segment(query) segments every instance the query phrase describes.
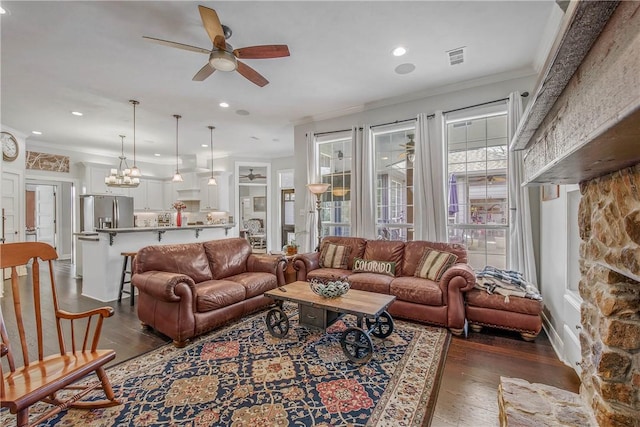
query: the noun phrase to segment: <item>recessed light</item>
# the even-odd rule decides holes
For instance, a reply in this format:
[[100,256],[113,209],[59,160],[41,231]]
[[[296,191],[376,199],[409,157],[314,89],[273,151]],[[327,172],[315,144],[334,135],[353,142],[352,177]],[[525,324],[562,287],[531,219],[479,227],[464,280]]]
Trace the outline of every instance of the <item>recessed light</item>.
[[5,14],[6,12],[6,10],[4,8],[0,7],[0,14]]
[[160,157],[162,155],[158,153],[154,153],[155,158],[156,157]]
[[70,113],[73,115],[78,116],[83,116],[83,113],[76,111],[74,111]]
[[218,105],[223,108],[228,108],[229,106],[229,104],[225,102],[222,102]]
[[34,131],[36,130],[32,131],[33,134],[38,135],[42,135],[42,132],[40,131]]
[[392,54],[397,57],[402,56],[407,52],[405,48],[401,46],[399,46],[394,49],[393,48]]
[[208,148],[208,145],[206,144],[201,144],[201,147],[206,148]]
[[395,73],[403,75],[404,74],[408,74],[414,71],[416,67],[415,66],[414,64],[408,63],[398,65],[395,69]]
[[388,160],[388,157],[386,156],[384,156],[380,158],[383,160]]

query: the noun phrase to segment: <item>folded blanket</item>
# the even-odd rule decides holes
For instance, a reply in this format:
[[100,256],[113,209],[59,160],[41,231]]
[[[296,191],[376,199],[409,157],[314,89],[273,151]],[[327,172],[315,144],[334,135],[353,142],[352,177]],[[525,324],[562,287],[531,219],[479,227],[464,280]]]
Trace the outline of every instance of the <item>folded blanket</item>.
[[477,279],[475,287],[483,290],[490,294],[499,294],[505,296],[505,302],[509,302],[509,296],[515,296],[533,299],[542,301],[542,297],[536,287],[525,279],[521,273],[513,270],[502,270],[492,266],[486,266],[484,269],[476,274]]

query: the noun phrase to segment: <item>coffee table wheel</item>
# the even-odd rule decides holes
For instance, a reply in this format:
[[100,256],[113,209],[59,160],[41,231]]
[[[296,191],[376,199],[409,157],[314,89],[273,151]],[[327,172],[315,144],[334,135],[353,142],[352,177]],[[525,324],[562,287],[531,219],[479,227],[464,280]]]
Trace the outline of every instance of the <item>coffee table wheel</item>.
[[389,336],[393,333],[394,329],[394,322],[390,314],[386,310],[380,314],[380,316],[374,321],[367,318],[365,319],[367,327],[375,337],[383,339]]
[[272,336],[279,338],[286,336],[289,330],[289,320],[286,314],[282,309],[278,308],[272,308],[267,314],[265,320],[268,331],[270,332]]
[[349,360],[356,363],[366,363],[371,359],[373,352],[373,344],[370,338],[366,332],[359,328],[354,327],[350,327],[342,333],[340,341],[343,351]]

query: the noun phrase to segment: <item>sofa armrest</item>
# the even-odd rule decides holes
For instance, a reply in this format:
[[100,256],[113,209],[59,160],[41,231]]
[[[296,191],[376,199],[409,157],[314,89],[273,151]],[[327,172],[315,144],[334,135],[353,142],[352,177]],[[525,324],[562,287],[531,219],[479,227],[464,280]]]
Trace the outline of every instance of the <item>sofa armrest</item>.
[[247,260],[247,269],[251,272],[265,272],[273,274],[277,277],[278,286],[281,286],[285,284],[284,271],[286,269],[287,259],[282,255],[262,255],[250,254]]
[[186,283],[193,291],[195,288],[195,283],[192,278],[187,275],[160,271],[146,271],[148,272],[134,274],[132,278],[132,283],[139,291],[147,294],[159,300],[169,302],[179,302],[181,298],[175,291],[175,287],[180,283]]
[[440,281],[440,286],[447,299],[446,303],[448,307],[447,312],[449,328],[461,333],[464,327],[465,321],[465,314],[463,293],[464,293],[474,288],[476,281],[475,271],[468,264],[459,263],[446,270]]
[[[454,265],[445,271],[440,280],[440,283],[443,290],[452,287],[456,288],[456,292],[466,292],[474,288],[476,281],[476,276],[474,270],[467,264],[459,263]],[[454,278],[460,278],[455,280]]]
[[293,259],[293,267],[296,272],[296,280],[301,281],[306,281],[308,272],[319,268],[320,252],[312,252],[310,253],[300,254],[296,255]]

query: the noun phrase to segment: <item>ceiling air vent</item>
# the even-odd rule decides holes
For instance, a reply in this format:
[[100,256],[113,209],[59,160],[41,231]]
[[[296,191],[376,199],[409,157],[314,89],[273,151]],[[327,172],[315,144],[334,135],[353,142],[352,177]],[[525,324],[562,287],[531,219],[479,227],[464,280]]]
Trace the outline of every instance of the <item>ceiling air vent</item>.
[[451,66],[461,64],[465,61],[464,60],[465,47],[461,47],[445,52],[448,54],[449,62]]

